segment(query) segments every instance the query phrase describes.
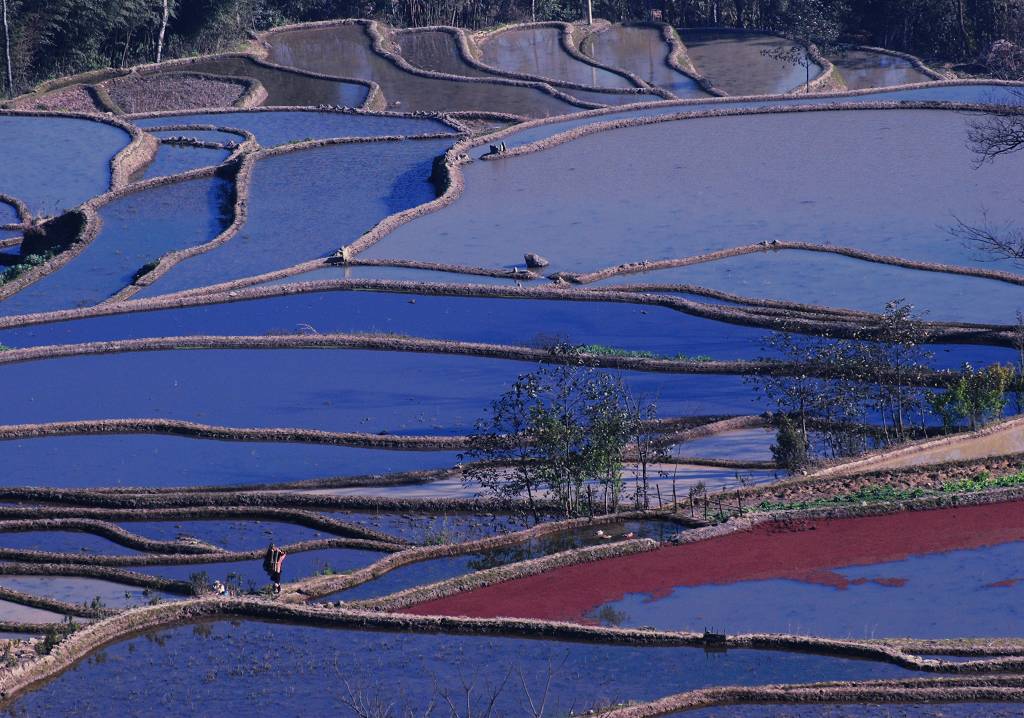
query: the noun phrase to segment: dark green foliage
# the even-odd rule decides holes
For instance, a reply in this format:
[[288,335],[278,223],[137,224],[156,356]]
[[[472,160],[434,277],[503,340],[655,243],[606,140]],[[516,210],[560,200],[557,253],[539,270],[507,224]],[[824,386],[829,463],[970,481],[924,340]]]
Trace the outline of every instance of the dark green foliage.
[[138,269],[133,276],[132,283],[136,283],[144,276],[149,273],[158,266],[160,260],[153,260],[148,262]]
[[792,473],[801,469],[809,463],[809,443],[807,437],[790,417],[784,415],[778,417],[776,443],[771,446],[772,457],[779,466],[786,469]]
[[587,344],[571,348],[575,353],[603,356],[609,356],[631,358],[658,359],[680,361],[711,361],[712,357],[705,355],[690,356],[685,354],[661,355],[645,350],[632,350],[598,344]]
[[929,394],[928,400],[933,410],[942,420],[944,427],[948,432],[964,427],[974,430],[988,422],[1002,417],[1010,390],[1019,384],[1019,378],[1014,367],[1008,365],[994,364],[981,369],[975,369],[969,364],[964,364],[959,374],[946,390]]
[[0,286],[12,281],[24,273],[34,268],[43,264],[48,260],[53,257],[53,253],[49,252],[39,254],[31,254],[26,257],[19,263],[11,266],[0,272]]
[[1024,471],[1000,477],[993,477],[988,471],[983,471],[970,478],[945,482],[937,489],[919,487],[907,489],[885,484],[864,486],[854,492],[823,498],[792,502],[764,502],[748,509],[752,511],[769,511],[798,510],[870,503],[904,501],[933,496],[952,494],[970,493],[995,488],[1004,488],[1024,485]]
[[[596,502],[614,511],[624,490],[621,474],[624,449],[638,435],[637,414],[624,382],[609,373],[579,364],[559,364],[554,366],[543,366],[531,373],[520,376],[510,390],[493,402],[486,416],[478,421],[466,455],[485,464],[467,468],[465,478],[498,498],[526,497],[536,519],[538,515],[537,501],[545,495],[556,501],[567,516],[591,512]],[[509,468],[495,469],[496,464]]]
[[199,596],[208,593],[212,590],[212,583],[208,574],[206,571],[201,571],[190,574],[189,581],[193,594]]
[[80,627],[73,621],[67,618],[64,622],[50,626],[47,630],[42,640],[35,647],[36,652],[40,655],[47,655],[60,643],[66,638],[76,631]]

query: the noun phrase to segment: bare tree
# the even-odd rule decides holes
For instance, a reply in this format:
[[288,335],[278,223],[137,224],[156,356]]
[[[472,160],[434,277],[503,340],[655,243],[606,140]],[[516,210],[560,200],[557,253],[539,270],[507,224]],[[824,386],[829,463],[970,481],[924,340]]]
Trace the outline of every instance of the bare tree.
[[[546,678],[543,689],[539,695],[535,698],[531,693],[525,676],[521,668],[517,669],[524,694],[528,705],[524,706],[527,710],[527,714],[532,718],[543,718],[550,692],[552,682],[558,670],[553,666],[551,659],[549,657],[547,665]],[[563,665],[567,657],[567,653],[559,665],[559,669]]]
[[1024,262],[1024,230],[1010,222],[1000,227],[994,226],[988,219],[987,214],[983,212],[982,225],[970,225],[955,217],[956,225],[950,228],[950,233],[961,240],[966,246],[976,249],[993,260],[1008,259],[1018,263]]
[[1013,342],[1018,354],[1017,379],[1014,385],[1014,392],[1015,396],[1017,413],[1019,414],[1024,413],[1024,313],[1019,309],[1016,313],[1016,321],[1014,327]]
[[791,45],[762,50],[762,55],[805,70],[805,92],[810,92],[811,66],[815,64],[810,55],[810,48],[813,44],[822,53],[834,52],[838,48],[837,41],[841,31],[841,17],[846,7],[841,3],[824,0],[792,0],[781,18],[781,28],[797,42]]
[[160,63],[162,55],[166,31],[170,16],[170,0],[162,0],[162,5],[161,22],[157,42],[155,62]]
[[[999,157],[1024,150],[1024,89],[1007,90],[1016,100],[1016,104],[997,105],[968,124],[967,146],[975,155],[975,167],[979,168],[987,163],[992,163]],[[956,224],[948,230],[954,236],[962,240],[965,245],[975,248],[994,259],[1008,259],[1018,263],[1024,262],[1024,230],[1012,223],[1007,223],[1000,227],[993,224],[982,210],[982,224],[974,225],[965,223],[959,217],[954,217]]]
[[632,437],[632,448],[636,461],[634,503],[637,508],[648,508],[649,468],[658,453],[658,441],[660,437],[656,424],[657,412],[657,404],[654,400],[648,401],[643,397],[626,393],[625,404],[629,417],[629,421]]
[[8,11],[8,4],[7,0],[2,0],[2,17],[4,36],[6,77],[7,87],[7,93],[9,97],[14,97],[14,89],[12,65],[10,45],[10,37]]
[[1019,100],[1019,104],[1013,105],[994,106],[992,110],[968,125],[968,148],[977,155],[976,164],[979,166],[985,163],[994,161],[997,157],[1019,151],[1024,148],[1024,91],[1012,89],[1011,93]]
[[[457,687],[444,686],[436,674],[429,673],[432,683],[426,705],[419,706],[407,695],[384,692],[367,671],[352,673],[343,670],[336,657],[334,669],[346,691],[337,695],[338,702],[357,718],[430,718],[437,711],[449,718],[491,718],[507,714],[498,705],[499,698],[512,698],[508,691],[518,692],[509,682],[513,675],[518,676],[521,689],[522,713],[530,718],[543,718],[550,706],[553,684],[569,657],[567,650],[560,659],[549,657],[543,673],[538,677],[538,687],[531,691],[529,678],[520,665],[510,665],[498,682],[484,680],[478,666],[470,676],[460,673]],[[559,715],[572,715],[574,706],[554,706]],[[427,699],[425,694],[418,702]]]
[[[444,688],[439,691],[435,689],[448,707],[450,712],[450,718],[490,718],[495,712],[496,702],[503,691],[511,675],[512,670],[510,667],[499,684],[491,689],[484,697],[482,705],[474,704],[473,695],[476,688],[476,678],[467,679],[465,675],[461,677],[461,694],[453,695],[449,689]],[[465,707],[461,708],[462,703]]]

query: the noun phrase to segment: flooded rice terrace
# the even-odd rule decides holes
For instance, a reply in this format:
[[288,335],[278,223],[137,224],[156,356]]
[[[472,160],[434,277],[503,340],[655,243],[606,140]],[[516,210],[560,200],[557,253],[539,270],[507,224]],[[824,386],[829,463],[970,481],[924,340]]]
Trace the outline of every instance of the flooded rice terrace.
[[768,31],[675,26],[660,22],[526,22],[496,27],[400,27],[355,18],[267,29],[227,52],[55,79],[0,106],[0,714],[15,716],[248,714],[390,716],[693,715],[1016,715],[1024,701],[1022,471],[1022,271],[1012,245],[1020,226],[1024,152],[998,130],[1021,127],[1024,83],[955,78],[950,67],[870,46],[812,48]]

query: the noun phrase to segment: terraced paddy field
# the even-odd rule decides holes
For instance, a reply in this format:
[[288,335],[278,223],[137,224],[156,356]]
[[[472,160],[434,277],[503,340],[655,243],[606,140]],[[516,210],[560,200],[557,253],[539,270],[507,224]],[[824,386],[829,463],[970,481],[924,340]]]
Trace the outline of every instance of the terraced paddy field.
[[787,46],[787,40],[774,35],[709,29],[684,30],[680,34],[692,61],[706,77],[712,78],[712,82],[730,95],[740,96],[783,93],[800,87],[807,77],[815,78],[822,69],[812,62],[806,73],[804,68],[783,62],[765,53]]
[[529,116],[544,116],[562,114],[575,108],[565,95],[561,98],[542,88],[490,81],[469,83],[410,72],[388,58],[376,53],[371,47],[370,27],[362,24],[340,24],[335,26],[281,31],[272,35],[269,57],[273,62],[317,73],[346,77],[353,77],[388,87],[386,94],[389,109],[404,111],[494,111]]
[[839,70],[847,89],[853,90],[926,82],[933,78],[914,65],[910,59],[866,50],[848,50],[830,59]]
[[[1017,715],[1024,700],[1022,507],[1021,348],[1024,283],[1018,260],[988,239],[1019,231],[1024,165],[1016,143],[984,145],[1000,127],[1020,128],[1023,85],[983,78],[962,81],[913,57],[857,46],[823,56],[777,34],[639,23],[528,23],[497,28],[396,28],[368,19],[271,28],[230,52],[54,80],[0,110],[0,707],[2,715],[342,715],[360,718],[576,715]],[[811,71],[774,57],[791,47]]]
[[[1017,562],[1011,556],[1021,548],[1018,530],[1020,504],[996,504],[902,516],[764,524],[751,531],[662,549],[637,556],[575,566],[413,607],[415,613],[487,616],[503,615],[560,620],[590,620],[617,625],[648,626],[665,630],[699,630],[712,625],[737,633],[763,631],[854,638],[897,636],[932,638],[946,636],[952,624],[965,635],[1015,634],[1024,629],[1014,608],[1016,579],[1002,574]],[[943,595],[942,609],[922,613],[918,607],[931,595]]]
[[[126,715],[142,715],[155,707],[169,715],[187,715],[214,699],[235,710],[286,710],[299,699],[309,711],[330,711],[339,698],[314,688],[324,682],[337,682],[336,665],[356,691],[376,691],[376,676],[391,675],[404,682],[403,699],[416,706],[429,703],[436,685],[459,684],[460,676],[468,675],[488,702],[510,667],[524,674],[527,690],[543,692],[554,665],[560,668],[548,691],[549,705],[562,707],[597,705],[631,696],[638,698],[658,695],[661,681],[695,687],[707,681],[752,683],[767,680],[793,680],[819,671],[836,678],[861,677],[886,677],[902,673],[898,669],[851,661],[783,654],[766,663],[758,652],[738,652],[709,671],[701,650],[593,646],[519,639],[413,635],[328,630],[279,624],[218,622],[176,628],[159,634],[159,642],[142,637],[104,649],[104,661],[90,660],[11,707],[10,711],[33,710],[33,705],[46,705],[48,710],[65,710],[58,698],[76,692],[70,684],[82,680],[118,686],[117,692],[90,698],[90,710],[115,710]],[[623,661],[647,666],[645,682],[626,688],[618,684],[616,665]],[[497,697],[497,705],[513,713],[525,694],[522,684],[510,685]],[[174,676],[163,684],[159,695],[143,699],[146,674]],[[255,659],[275,666],[270,684],[265,673],[251,670]],[[219,665],[216,675],[203,680],[209,660]],[[286,689],[292,684],[300,687],[298,694]],[[356,657],[365,652],[374,656],[368,660]],[[509,656],[507,660],[493,661],[495,655]]]
[[562,39],[565,29],[558,27],[537,26],[519,29],[515,28],[497,32],[481,41],[481,54],[484,62],[489,66],[515,74],[530,75],[587,86],[623,88],[632,86],[629,79],[572,55],[562,46]]
[[707,95],[695,78],[669,65],[674,48],[665,40],[664,33],[658,27],[613,25],[607,29],[587,37],[581,44],[581,49],[603,65],[625,68],[647,82],[670,92],[678,98],[703,97]]

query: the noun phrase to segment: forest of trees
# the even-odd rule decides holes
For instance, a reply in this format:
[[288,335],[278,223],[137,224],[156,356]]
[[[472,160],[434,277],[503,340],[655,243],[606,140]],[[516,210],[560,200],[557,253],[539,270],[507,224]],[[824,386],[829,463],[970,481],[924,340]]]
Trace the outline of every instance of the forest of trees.
[[[344,17],[370,17],[401,26],[453,24],[474,28],[531,19],[577,20],[583,15],[585,0],[0,0],[4,91],[9,95],[24,92],[43,79],[104,67],[121,67],[155,60],[159,53],[165,58],[230,50],[246,37],[248,31],[265,29],[281,23]],[[678,26],[726,26],[784,31],[805,5],[823,8],[841,28],[841,38],[939,58],[970,62],[984,57],[994,40],[1007,39],[1019,46],[1024,38],[1024,0],[849,0],[845,2],[816,0],[593,0],[594,15],[616,21],[649,18],[652,10],[659,11],[664,20]]]

